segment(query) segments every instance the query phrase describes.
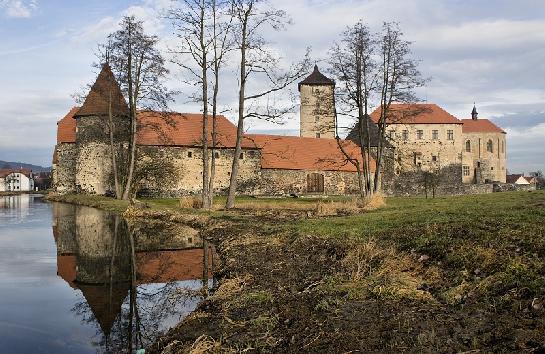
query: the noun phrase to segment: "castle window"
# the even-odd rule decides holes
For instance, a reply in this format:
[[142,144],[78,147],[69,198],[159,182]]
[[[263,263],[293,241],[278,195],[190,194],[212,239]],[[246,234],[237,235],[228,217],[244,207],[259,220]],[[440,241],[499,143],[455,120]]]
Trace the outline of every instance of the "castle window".
[[187,157],[190,158],[194,157],[193,156],[192,152],[190,151],[187,152]]
[[504,153],[505,151],[505,144],[502,140],[501,148],[501,152]]
[[220,153],[216,151],[215,153],[214,151],[214,156],[216,159],[220,158]]
[[241,159],[244,159],[244,153],[240,153],[239,158],[239,159],[243,160]]
[[432,133],[432,139],[434,140],[438,140],[438,130],[433,130]]
[[471,144],[470,140],[467,140],[465,145],[466,147],[466,152],[471,152]]
[[423,164],[421,163],[422,157],[422,153],[418,152],[415,152],[414,155],[414,163],[416,166],[420,166]]
[[470,167],[466,165],[464,165],[463,168],[463,176],[470,176]]
[[321,136],[321,134],[319,133],[317,133],[315,134],[316,138],[320,138]]
[[453,130],[447,130],[447,139],[450,140],[454,140],[454,134]]
[[433,155],[435,156],[432,156],[432,160],[433,162],[437,162],[438,159],[437,156]]
[[492,140],[489,140],[487,143],[487,148],[486,146],[487,151],[492,153],[493,151],[493,144]]
[[417,138],[418,140],[422,140],[423,138],[424,133],[423,130],[417,130]]
[[407,141],[409,137],[409,133],[408,130],[403,130],[402,133],[402,139],[405,141]]

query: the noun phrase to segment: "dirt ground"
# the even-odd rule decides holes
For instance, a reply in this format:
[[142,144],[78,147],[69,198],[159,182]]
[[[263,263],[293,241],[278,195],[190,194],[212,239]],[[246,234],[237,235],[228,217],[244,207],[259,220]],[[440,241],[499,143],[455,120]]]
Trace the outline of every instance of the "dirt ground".
[[[197,310],[149,349],[151,353],[254,352],[318,353],[383,352],[439,352],[443,353],[470,352],[478,353],[499,352],[545,353],[545,313],[543,309],[544,289],[507,285],[509,279],[479,274],[487,271],[485,262],[467,274],[467,265],[462,271],[457,265],[429,252],[431,256],[401,247],[390,247],[382,243],[380,234],[374,239],[363,241],[340,237],[325,237],[298,231],[291,226],[304,215],[284,215],[278,213],[270,216],[229,218],[213,222],[205,234],[215,245],[222,260],[221,269],[216,275],[221,284],[216,292],[200,305]],[[411,228],[398,230],[398,237],[411,237]],[[463,232],[463,226],[458,230],[447,229],[449,233]]]

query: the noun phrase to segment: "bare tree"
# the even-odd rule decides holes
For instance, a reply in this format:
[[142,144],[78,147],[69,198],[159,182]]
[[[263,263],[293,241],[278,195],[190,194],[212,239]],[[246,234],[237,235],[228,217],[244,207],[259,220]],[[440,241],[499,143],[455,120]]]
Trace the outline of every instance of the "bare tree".
[[371,138],[369,110],[371,95],[377,84],[376,62],[374,56],[376,49],[376,42],[373,38],[369,28],[360,21],[353,26],[346,29],[343,33],[340,43],[336,43],[330,51],[330,59],[331,71],[339,83],[336,96],[342,108],[342,114],[350,116],[356,119],[355,127],[358,131],[357,137],[362,162],[346,154],[341,144],[338,132],[338,119],[336,119],[336,138],[343,153],[357,169],[359,180],[360,195],[363,197],[373,191],[371,179],[372,174],[371,167]]
[[379,65],[378,69],[379,77],[376,91],[380,101],[380,116],[377,123],[379,135],[376,158],[376,166],[374,178],[374,191],[380,191],[382,182],[381,175],[383,170],[385,145],[387,140],[386,135],[386,129],[389,123],[390,116],[390,108],[393,103],[413,103],[419,101],[415,93],[415,88],[423,86],[427,81],[422,76],[418,69],[418,62],[411,57],[411,42],[405,40],[403,33],[396,22],[392,22],[383,24],[382,32],[379,39]]
[[[213,187],[215,172],[215,156],[214,151],[217,144],[217,127],[216,123],[217,111],[217,102],[219,90],[219,73],[224,61],[224,57],[229,48],[230,20],[227,25],[221,19],[225,13],[226,1],[208,0],[182,0],[179,6],[170,10],[169,17],[174,24],[179,41],[178,48],[174,51],[177,55],[175,62],[191,75],[186,81],[200,87],[199,94],[192,97],[194,101],[202,104],[203,119],[202,140],[203,161],[202,200],[203,208],[210,209],[213,199]],[[213,74],[212,115],[212,166],[210,166],[209,141],[209,91],[208,72],[211,68]]]
[[[277,31],[284,29],[290,21],[285,11],[274,9],[264,0],[231,0],[231,14],[234,19],[233,32],[234,30],[235,45],[240,54],[240,69],[238,100],[238,114],[236,143],[231,172],[229,190],[226,205],[227,209],[234,208],[240,157],[242,150],[242,141],[244,133],[244,119],[252,117],[276,121],[292,109],[292,107],[279,107],[269,103],[261,106],[255,101],[282,90],[301,79],[307,71],[308,65],[308,51],[304,60],[295,64],[287,71],[279,71],[279,60],[271,51],[266,48],[267,43],[262,35],[263,31],[270,29]],[[269,86],[260,92],[252,94],[247,94],[247,84],[252,76],[262,78]]]
[[130,199],[137,158],[137,137],[140,126],[137,109],[156,109],[162,111],[167,111],[168,103],[172,100],[173,92],[168,90],[163,83],[168,71],[165,66],[165,61],[157,47],[158,37],[145,34],[143,27],[143,22],[132,16],[125,16],[120,23],[120,29],[109,35],[107,43],[101,46],[102,61],[110,65],[128,102],[130,131],[128,142],[129,153],[128,158],[128,166],[124,180],[122,199]]

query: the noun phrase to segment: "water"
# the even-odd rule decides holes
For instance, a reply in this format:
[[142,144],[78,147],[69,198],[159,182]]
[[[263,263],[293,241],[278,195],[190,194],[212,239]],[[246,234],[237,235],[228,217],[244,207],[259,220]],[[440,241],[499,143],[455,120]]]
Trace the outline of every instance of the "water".
[[160,223],[141,225],[129,225],[121,217],[95,209],[64,204],[43,202],[39,196],[22,195],[13,197],[0,197],[0,353],[127,353],[151,344],[155,339],[190,313],[214,285],[212,275],[215,258],[213,247],[202,241],[196,230],[181,226]]

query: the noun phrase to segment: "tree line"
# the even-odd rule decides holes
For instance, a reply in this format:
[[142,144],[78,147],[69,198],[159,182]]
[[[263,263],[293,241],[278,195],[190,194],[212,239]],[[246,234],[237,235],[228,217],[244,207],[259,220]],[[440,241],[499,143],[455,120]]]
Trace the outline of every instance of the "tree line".
[[[187,95],[191,101],[200,105],[203,118],[202,131],[202,207],[210,209],[213,201],[216,166],[214,150],[218,149],[217,117],[220,111],[221,93],[228,89],[222,86],[222,74],[230,61],[238,62],[237,113],[237,134],[231,169],[226,208],[234,208],[243,138],[247,119],[254,118],[278,122],[296,106],[279,103],[275,95],[308,75],[310,64],[310,48],[302,59],[294,62],[286,69],[282,69],[281,58],[269,45],[264,34],[283,30],[292,23],[289,15],[265,0],[177,0],[163,16],[171,23],[175,36],[175,45],[165,54],[158,49],[159,37],[145,33],[143,22],[132,16],[124,16],[117,30],[109,35],[99,50],[99,65],[110,65],[127,102],[129,127],[127,153],[122,157],[115,153],[114,121],[118,112],[111,108],[107,119],[112,153],[116,198],[129,200],[135,192],[135,175],[138,162],[137,135],[141,126],[137,118],[137,110],[150,109],[165,112],[177,93],[166,88],[165,82],[169,74],[166,63],[173,62],[183,71],[184,83],[194,86],[195,91]],[[338,130],[338,116],[351,116],[359,130],[360,159],[345,153],[347,161],[357,167],[360,193],[363,198],[380,190],[386,143],[387,116],[392,102],[416,102],[414,89],[426,83],[417,68],[418,62],[411,57],[410,42],[406,40],[397,23],[385,23],[379,32],[373,33],[362,20],[345,30],[328,54],[329,72],[337,82],[334,104],[336,127],[336,138],[342,151],[343,146]],[[371,147],[369,113],[370,107],[381,107],[378,125],[378,145]],[[372,160],[376,161],[376,169],[372,172]],[[262,89],[252,92],[256,86]],[[124,166],[118,172],[116,166]]]

